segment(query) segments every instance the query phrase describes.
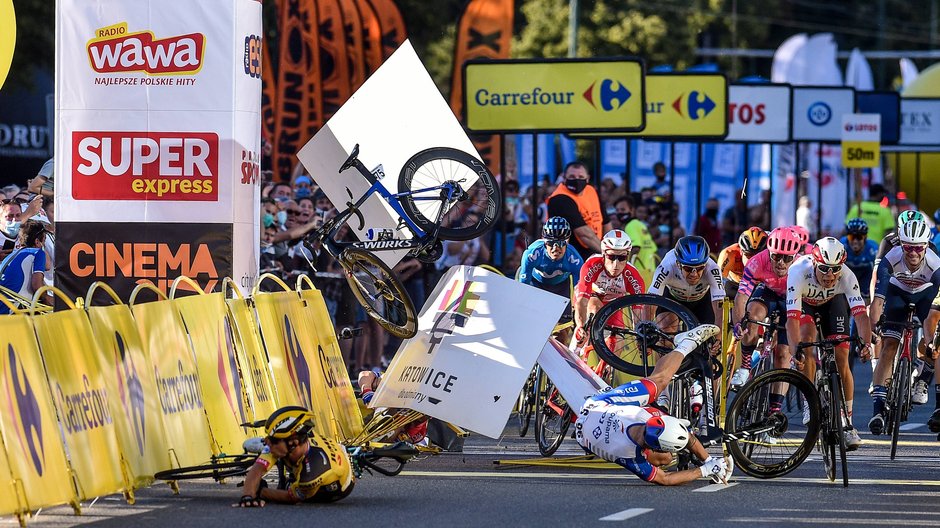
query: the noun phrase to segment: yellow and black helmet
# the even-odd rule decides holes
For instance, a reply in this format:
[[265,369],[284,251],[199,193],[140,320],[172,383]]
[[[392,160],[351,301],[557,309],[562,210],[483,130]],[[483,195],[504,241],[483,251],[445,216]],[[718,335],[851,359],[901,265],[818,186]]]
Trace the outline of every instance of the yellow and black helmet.
[[294,435],[306,436],[314,429],[314,415],[308,410],[301,406],[287,406],[278,409],[270,415],[265,424],[265,432],[268,437],[280,439],[288,438]]

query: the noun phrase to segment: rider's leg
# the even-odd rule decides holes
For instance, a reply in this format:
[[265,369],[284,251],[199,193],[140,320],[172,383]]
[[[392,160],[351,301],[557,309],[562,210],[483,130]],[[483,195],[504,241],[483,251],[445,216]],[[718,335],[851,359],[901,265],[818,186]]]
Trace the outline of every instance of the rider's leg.
[[891,375],[895,355],[899,345],[898,339],[886,336],[883,341],[881,360],[875,370],[873,377],[874,389],[872,393],[872,397],[874,410],[873,414],[882,414],[884,409],[884,403],[887,393],[886,384]]
[[679,368],[684,358],[690,353],[711,338],[717,336],[721,330],[715,325],[700,325],[694,329],[676,336],[675,350],[661,357],[648,379],[654,383],[659,391],[663,390],[668,384]]
[[[751,358],[760,334],[761,326],[754,324],[747,324],[741,338],[742,362],[742,368],[750,368],[751,364]],[[755,300],[748,303],[746,311],[748,320],[762,321],[767,317],[768,311],[767,305],[761,300]]]
[[852,426],[852,420],[854,397],[854,378],[849,361],[849,354],[850,348],[849,343],[843,343],[835,348],[835,354],[838,371],[842,382],[843,396],[846,407],[848,424]]
[[[815,380],[817,365],[818,352],[813,348],[804,349],[803,366],[802,372],[810,381]],[[801,320],[800,330],[801,342],[811,342],[816,341],[817,333],[815,323],[811,318],[806,320]]]

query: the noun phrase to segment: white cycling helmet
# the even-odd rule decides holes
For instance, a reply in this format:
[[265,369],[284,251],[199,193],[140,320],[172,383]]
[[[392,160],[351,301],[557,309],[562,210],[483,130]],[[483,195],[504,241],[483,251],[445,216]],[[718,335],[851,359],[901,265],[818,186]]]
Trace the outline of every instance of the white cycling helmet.
[[927,244],[931,237],[930,229],[924,220],[914,219],[907,222],[899,229],[898,234],[900,241],[905,244]]
[[812,252],[814,263],[819,265],[836,266],[843,264],[847,256],[844,246],[840,241],[833,237],[824,237],[816,242]]
[[691,435],[689,431],[690,422],[688,420],[680,419],[667,415],[654,416],[647,420],[644,438],[645,442],[649,448],[660,451],[665,451],[674,453],[683,449],[688,445]]
[[630,251],[632,248],[632,241],[628,235],[624,231],[615,229],[608,232],[601,241],[601,246],[602,252],[608,249],[623,251]]

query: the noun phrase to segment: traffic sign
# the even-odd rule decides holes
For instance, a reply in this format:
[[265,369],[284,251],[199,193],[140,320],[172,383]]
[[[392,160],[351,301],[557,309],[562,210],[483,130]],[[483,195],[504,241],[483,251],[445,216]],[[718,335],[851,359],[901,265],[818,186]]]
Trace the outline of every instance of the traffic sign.
[[556,60],[490,60],[477,62],[471,61],[464,64],[464,117],[467,128],[474,132],[562,132],[637,131],[645,128],[644,109],[645,100],[643,63],[638,59],[589,60],[574,59]]
[[839,87],[794,87],[793,92],[793,106],[792,117],[794,141],[810,141],[837,142],[841,140],[841,132],[842,114],[852,114],[855,110],[855,100],[854,89]]
[[878,167],[880,163],[881,114],[842,114],[842,130],[841,134],[842,144],[842,165],[846,168],[867,168]]

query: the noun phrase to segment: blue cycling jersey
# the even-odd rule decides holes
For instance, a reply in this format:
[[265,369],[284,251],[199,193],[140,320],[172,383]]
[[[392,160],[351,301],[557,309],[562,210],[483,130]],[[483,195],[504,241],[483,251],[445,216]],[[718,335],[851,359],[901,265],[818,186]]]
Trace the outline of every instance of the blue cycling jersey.
[[843,236],[839,241],[845,246],[847,258],[845,264],[855,275],[861,288],[864,297],[868,298],[869,287],[873,274],[875,261],[879,250],[879,245],[875,242],[871,240],[866,240],[865,245],[860,253],[855,253],[851,248],[848,242],[847,237]]
[[526,250],[522,256],[518,280],[523,283],[532,285],[533,281],[545,284],[559,284],[571,277],[575,286],[578,282],[580,277],[580,269],[583,264],[583,260],[575,248],[568,244],[564,255],[558,260],[554,260],[549,256],[545,247],[545,241],[541,239],[532,243]]

